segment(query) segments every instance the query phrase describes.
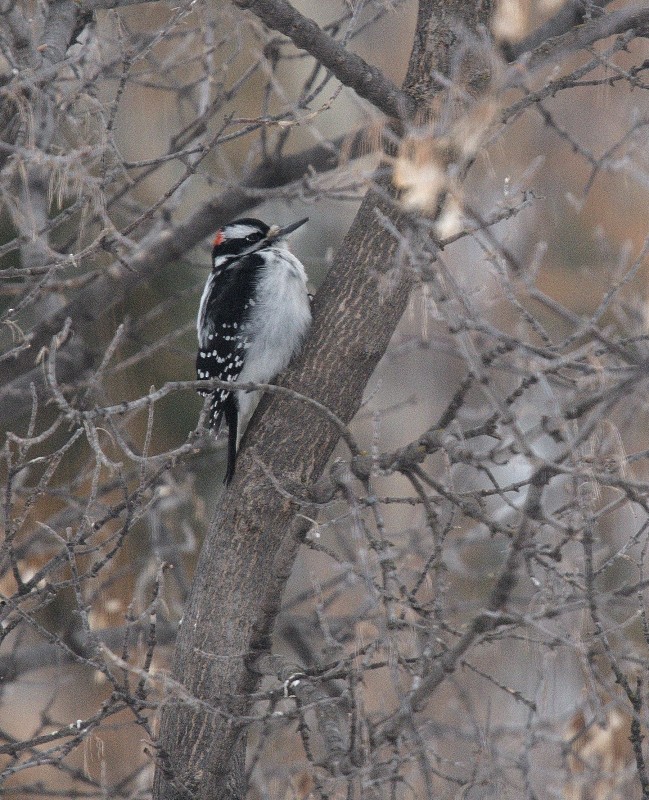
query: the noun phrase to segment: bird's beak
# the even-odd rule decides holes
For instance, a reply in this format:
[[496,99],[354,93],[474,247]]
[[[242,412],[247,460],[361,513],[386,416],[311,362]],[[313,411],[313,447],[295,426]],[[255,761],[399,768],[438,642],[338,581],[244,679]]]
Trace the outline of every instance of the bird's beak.
[[274,224],[269,230],[268,235],[268,239],[278,239],[283,238],[291,233],[306,223],[310,219],[307,217],[282,228]]

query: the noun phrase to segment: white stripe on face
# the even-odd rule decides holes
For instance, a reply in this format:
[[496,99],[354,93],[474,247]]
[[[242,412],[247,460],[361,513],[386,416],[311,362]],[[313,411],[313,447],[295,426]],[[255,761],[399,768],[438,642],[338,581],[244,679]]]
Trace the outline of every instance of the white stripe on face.
[[245,224],[236,224],[234,225],[227,225],[222,230],[225,240],[238,239],[242,239],[251,234],[260,232],[259,229],[253,226]]

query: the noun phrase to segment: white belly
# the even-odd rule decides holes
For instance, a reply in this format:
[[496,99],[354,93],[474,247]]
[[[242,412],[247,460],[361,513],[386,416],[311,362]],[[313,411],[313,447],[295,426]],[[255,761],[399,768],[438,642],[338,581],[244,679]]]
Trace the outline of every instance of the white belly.
[[[248,335],[250,344],[246,351],[244,366],[238,378],[240,382],[268,383],[287,366],[293,356],[299,349],[310,325],[311,315],[304,268],[297,258],[286,249],[272,248],[267,252],[268,262],[261,273],[257,291],[253,322],[246,325],[243,331]],[[241,419],[248,414],[259,393],[238,393],[238,400]]]

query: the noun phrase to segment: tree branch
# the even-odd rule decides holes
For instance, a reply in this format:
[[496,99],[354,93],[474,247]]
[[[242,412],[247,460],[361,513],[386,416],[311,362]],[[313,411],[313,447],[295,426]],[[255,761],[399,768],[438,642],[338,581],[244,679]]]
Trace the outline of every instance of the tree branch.
[[[149,634],[150,620],[138,621],[128,626],[93,630],[91,635],[81,629],[62,640],[67,649],[53,642],[46,642],[29,646],[20,647],[7,654],[0,655],[0,681],[4,687],[9,683],[17,680],[28,672],[52,666],[59,666],[63,663],[75,663],[74,656],[78,656],[76,663],[91,659],[98,641],[112,650],[119,650],[124,643],[127,634],[133,648]],[[167,645],[174,642],[176,635],[176,627],[160,616],[156,620],[156,642],[160,645]],[[94,665],[90,661],[87,667],[94,669]]]
[[377,68],[368,64],[359,56],[348,51],[335,40],[324,32],[313,20],[302,15],[285,0],[232,0],[239,8],[250,10],[269,27],[289,37],[296,47],[305,51],[333,73],[335,77],[388,116],[400,119],[413,115],[415,109],[414,102],[410,96],[395,85]]
[[521,511],[519,525],[502,568],[492,589],[484,610],[473,619],[465,632],[452,648],[427,660],[423,666],[421,679],[397,711],[378,724],[372,735],[375,742],[389,741],[397,735],[400,728],[415,712],[421,709],[446,677],[455,671],[463,656],[476,640],[480,636],[495,629],[499,623],[499,612],[503,610],[518,582],[517,572],[520,566],[533,529],[530,523],[541,515],[543,492],[554,475],[552,470],[541,465],[531,478],[527,498]]
[[[336,78],[389,117],[402,118],[410,116],[415,110],[412,98],[393,83],[377,68],[369,64],[359,56],[350,52],[325,32],[311,19],[304,16],[284,0],[232,0],[239,8],[251,11],[270,28],[284,34],[299,48],[307,52],[334,74]],[[83,0],[81,7],[85,10],[114,9],[144,2],[149,0]]]
[[[514,61],[525,53],[530,52],[550,39],[561,35],[569,31],[576,26],[588,21],[585,4],[580,0],[568,0],[556,14],[533,31],[521,41],[505,45],[503,49],[508,61]],[[589,5],[602,9],[612,1],[610,0],[593,0]]]
[[561,35],[548,40],[537,46],[531,55],[527,65],[530,70],[545,68],[551,63],[577,50],[586,48],[603,39],[632,30],[636,36],[649,36],[649,8],[636,6],[606,14],[574,28]]
[[66,51],[70,45],[75,29],[78,12],[78,4],[72,0],[51,0],[49,7],[44,30],[39,50],[43,53],[44,60],[50,65],[60,63],[65,57]]

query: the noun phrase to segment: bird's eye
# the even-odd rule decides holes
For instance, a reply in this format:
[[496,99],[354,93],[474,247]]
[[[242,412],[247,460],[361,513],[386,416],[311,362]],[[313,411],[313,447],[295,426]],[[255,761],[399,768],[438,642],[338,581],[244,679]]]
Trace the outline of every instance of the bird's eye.
[[245,237],[245,241],[249,243],[253,243],[257,241],[259,238],[259,234],[257,233],[252,233]]

